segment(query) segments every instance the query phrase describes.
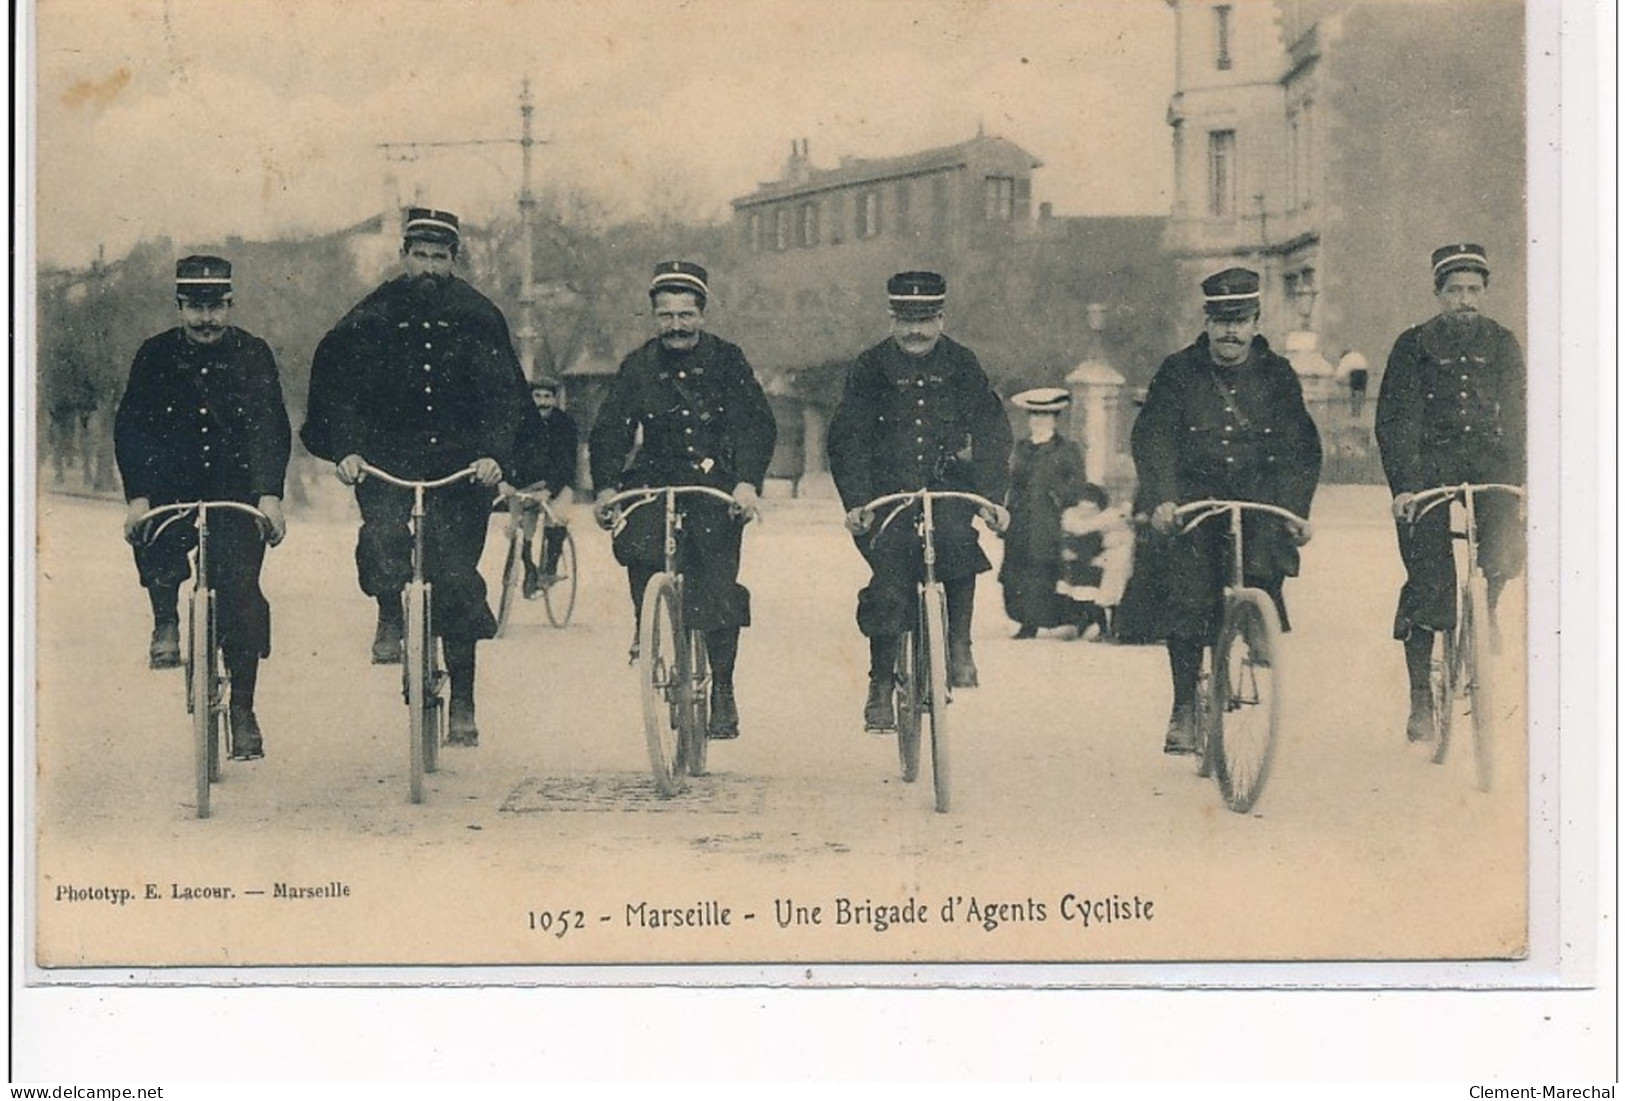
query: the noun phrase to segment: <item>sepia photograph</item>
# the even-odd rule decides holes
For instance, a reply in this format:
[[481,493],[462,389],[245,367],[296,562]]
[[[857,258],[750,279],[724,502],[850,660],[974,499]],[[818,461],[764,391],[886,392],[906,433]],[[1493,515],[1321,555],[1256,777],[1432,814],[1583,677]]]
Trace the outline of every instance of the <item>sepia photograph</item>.
[[[786,10],[745,57],[658,92],[623,78],[674,45],[620,32],[611,7],[519,5],[550,29],[508,34],[513,81],[396,28],[391,7],[232,5],[230,50],[206,33],[220,5],[39,6],[37,947],[39,966],[1521,957],[1527,948],[1523,538],[1525,269],[1522,4],[1312,4],[1074,5],[995,15],[987,5],[865,12],[942,41],[917,60],[874,55]],[[765,79],[799,39],[830,68],[817,113],[771,93],[749,125],[716,111]],[[1453,70],[1446,89],[1412,61],[1422,46]],[[879,85],[843,81],[857,65],[894,74]],[[1078,132],[1087,103],[1111,121]],[[565,33],[588,60],[564,64]]]
[[1532,207],[1531,35],[1548,5],[1520,0],[836,0],[823,4],[553,0],[37,0],[17,26],[32,62],[17,90],[30,135],[15,361],[28,720],[16,729],[24,953],[29,984],[358,982],[723,984],[760,978],[846,984],[1185,985],[1219,973],[1244,985],[1547,981],[1557,973],[1556,470],[1559,371],[1550,336],[1560,304],[1530,245],[1557,212]]

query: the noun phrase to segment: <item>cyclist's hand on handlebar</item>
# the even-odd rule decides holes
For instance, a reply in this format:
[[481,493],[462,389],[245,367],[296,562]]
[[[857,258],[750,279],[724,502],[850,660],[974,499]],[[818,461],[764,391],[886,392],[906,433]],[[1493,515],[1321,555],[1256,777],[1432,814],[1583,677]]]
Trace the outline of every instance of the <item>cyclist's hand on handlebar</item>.
[[358,454],[351,454],[342,458],[335,466],[335,475],[342,484],[352,486],[358,483],[366,475],[363,469],[364,459]]
[[1413,493],[1403,492],[1394,495],[1391,505],[1392,514],[1396,520],[1411,522],[1415,519],[1416,506]]
[[866,508],[858,507],[847,512],[844,519],[845,526],[852,535],[861,535],[868,531],[874,520],[874,513]]
[[994,532],[1003,532],[1008,528],[1010,521],[1010,514],[1006,508],[996,505],[991,508],[983,507],[978,509],[978,514],[990,527]]
[[282,542],[286,534],[286,522],[280,497],[264,494],[258,498],[257,508],[265,515],[267,527],[266,540],[269,545],[274,547]]
[[1150,523],[1153,529],[1159,533],[1165,535],[1173,531],[1176,523],[1175,511],[1177,506],[1173,501],[1164,501],[1156,506],[1153,510],[1150,517]]
[[503,473],[501,466],[497,461],[489,457],[481,457],[473,463],[473,480],[480,485],[489,487],[497,485],[501,481]]
[[128,504],[123,523],[124,540],[132,545],[137,545],[141,542],[142,527],[141,518],[151,507],[149,499],[144,497],[132,499]]
[[613,507],[606,503],[615,493],[614,488],[607,488],[598,492],[593,507],[593,517],[599,527],[605,530],[609,530],[613,527],[615,516]]
[[1289,532],[1295,546],[1301,547],[1309,543],[1313,536],[1312,526],[1307,520],[1300,523],[1289,524]]
[[760,519],[761,515],[759,497],[753,484],[742,482],[735,486],[732,495],[735,501],[731,511],[745,523]]

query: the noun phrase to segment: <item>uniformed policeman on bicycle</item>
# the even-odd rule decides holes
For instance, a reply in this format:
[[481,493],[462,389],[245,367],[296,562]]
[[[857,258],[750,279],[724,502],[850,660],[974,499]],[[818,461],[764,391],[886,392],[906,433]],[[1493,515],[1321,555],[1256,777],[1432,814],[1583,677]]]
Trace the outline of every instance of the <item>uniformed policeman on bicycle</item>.
[[[846,525],[871,569],[870,582],[858,593],[857,626],[869,640],[870,670],[864,713],[865,729],[880,732],[896,729],[893,685],[900,642],[914,615],[916,588],[923,572],[923,552],[913,520],[881,526],[862,506],[878,496],[921,489],[971,491],[996,502],[1004,500],[1014,437],[1002,405],[973,351],[943,334],[947,281],[937,272],[910,271],[896,274],[886,284],[892,335],[859,355],[849,370],[828,434],[829,466],[846,513]],[[966,502],[951,500],[934,509],[936,572],[946,592],[949,685],[961,688],[976,687],[978,678],[970,644],[976,576],[991,568],[972,522],[977,510]],[[1009,519],[1001,505],[990,520],[1001,529]]]
[[[1432,253],[1433,284],[1439,310],[1433,318],[1400,334],[1390,354],[1376,406],[1375,432],[1391,493],[1400,551],[1407,573],[1396,613],[1393,635],[1404,644],[1410,690],[1409,741],[1422,741],[1433,736],[1433,703],[1429,683],[1430,659],[1435,632],[1455,629],[1456,569],[1447,508],[1436,508],[1412,523],[1411,495],[1433,487],[1471,482],[1521,485],[1525,478],[1525,365],[1516,336],[1480,312],[1491,274],[1483,246],[1464,243],[1443,246]],[[1525,549],[1518,500],[1502,494],[1486,494],[1475,499],[1479,557],[1486,576],[1492,610],[1505,583],[1521,571]]]
[[399,663],[403,647],[402,591],[411,576],[410,491],[363,475],[363,461],[406,479],[434,480],[473,465],[474,479],[430,492],[425,509],[425,576],[433,586],[433,626],[443,643],[450,688],[448,742],[476,746],[475,651],[477,640],[494,637],[496,623],[478,567],[489,525],[491,490],[501,480],[527,400],[524,379],[501,310],[453,272],[461,241],[457,215],[424,207],[408,210],[401,253],[405,273],[380,285],[343,317],[319,344],[313,359],[307,419],[300,436],[312,454],[335,461],[338,480],[353,487],[362,517],[356,552],[360,588],[379,605],[371,659],[378,664]]
[[263,538],[251,516],[227,509],[209,514],[209,581],[217,594],[220,647],[230,679],[230,717],[233,755],[243,760],[263,757],[263,740],[254,710],[259,660],[270,655],[270,608],[258,582],[266,543],[280,543],[285,531],[281,500],[292,438],[274,357],[266,342],[229,323],[232,300],[232,269],[227,259],[194,254],[177,261],[175,294],[181,324],[145,341],[137,352],[115,418],[115,454],[128,504],[124,535],[133,543],[140,582],[147,589],[155,623],[148,657],[152,668],[173,668],[181,663],[177,602],[179,586],[190,577],[189,553],[196,545],[197,531],[191,522],[171,522],[148,544],[137,521],[154,506],[196,500],[232,500],[257,507],[270,521]]
[[[1194,343],[1162,361],[1132,431],[1131,448],[1137,473],[1136,514],[1149,514],[1152,529],[1166,537],[1174,532],[1177,505],[1207,498],[1237,499],[1275,505],[1307,518],[1323,459],[1318,431],[1305,406],[1300,383],[1289,361],[1273,352],[1260,332],[1260,276],[1248,269],[1228,269],[1203,281],[1205,327]],[[1173,681],[1173,704],[1163,751],[1176,754],[1195,752],[1195,696],[1203,648],[1216,638],[1222,610],[1229,534],[1211,522],[1156,549],[1164,558],[1164,590],[1158,602]],[[1289,628],[1282,592],[1284,578],[1298,574],[1299,548],[1311,534],[1266,514],[1245,517],[1245,583],[1271,593],[1285,630]]]
[[[749,591],[738,583],[743,525],[758,513],[758,498],[778,436],[772,409],[742,349],[703,330],[710,291],[706,268],[684,260],[658,263],[648,291],[657,334],[623,360],[609,393],[599,409],[589,435],[589,458],[600,524],[614,522],[602,503],[619,490],[644,486],[701,485],[732,494],[737,504],[732,508],[712,498],[695,495],[678,502],[683,515],[678,564],[684,575],[684,623],[704,632],[712,673],[708,738],[737,738],[740,728],[733,681],[741,628],[750,625]],[[647,583],[664,565],[664,514],[657,502],[628,513],[614,540],[614,556],[626,568],[635,618]]]

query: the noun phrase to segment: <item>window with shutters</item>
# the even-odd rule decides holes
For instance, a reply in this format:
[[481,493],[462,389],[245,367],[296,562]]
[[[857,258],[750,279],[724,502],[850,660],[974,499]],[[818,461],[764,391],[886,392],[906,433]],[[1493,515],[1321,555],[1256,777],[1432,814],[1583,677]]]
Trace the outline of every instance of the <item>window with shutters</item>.
[[910,231],[910,197],[911,185],[909,180],[902,180],[897,183],[895,192],[894,207],[894,221],[896,228],[899,232],[906,233]]
[[1011,177],[1000,177],[990,176],[985,179],[985,216],[988,221],[1013,221],[1015,216],[1015,180]]
[[1230,50],[1232,6],[1228,4],[1217,5],[1213,10],[1214,18],[1214,52],[1216,69],[1227,70],[1232,69],[1232,59]]
[[819,211],[818,205],[813,202],[804,202],[797,208],[796,221],[796,239],[800,247],[807,248],[815,247],[820,242]]
[[791,242],[791,213],[786,207],[779,207],[774,212],[774,250],[783,251],[789,249]]
[[878,190],[870,189],[860,193],[857,203],[855,232],[858,238],[870,238],[878,235],[881,231],[880,220],[880,194]]
[[760,212],[751,212],[747,217],[745,232],[745,246],[752,250],[760,250],[762,246],[761,234],[762,230]]
[[1208,168],[1208,216],[1213,217],[1233,217],[1235,213],[1235,144],[1236,134],[1234,130],[1209,131]]

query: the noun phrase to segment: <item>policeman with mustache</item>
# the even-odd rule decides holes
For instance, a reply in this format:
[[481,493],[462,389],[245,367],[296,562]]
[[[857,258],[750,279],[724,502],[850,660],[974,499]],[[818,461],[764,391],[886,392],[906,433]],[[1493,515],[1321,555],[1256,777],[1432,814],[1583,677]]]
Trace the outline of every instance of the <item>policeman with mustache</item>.
[[[1188,535],[1176,535],[1175,509],[1181,503],[1208,498],[1240,499],[1278,506],[1307,518],[1323,459],[1318,431],[1305,406],[1301,385],[1289,362],[1272,351],[1260,331],[1260,279],[1254,271],[1237,268],[1216,273],[1203,282],[1205,327],[1193,344],[1167,358],[1158,369],[1133,429],[1131,446],[1137,474],[1135,513],[1148,514],[1154,531],[1170,537],[1162,548],[1165,590],[1157,604],[1170,661],[1174,698],[1163,751],[1176,754],[1195,752],[1195,692],[1203,647],[1217,637],[1230,539],[1223,524],[1207,523]],[[1245,581],[1270,593],[1279,610],[1283,629],[1289,629],[1282,591],[1284,578],[1298,574],[1298,547],[1309,540],[1309,529],[1293,529],[1277,517],[1253,513],[1245,516]]]
[[[1522,484],[1525,478],[1525,370],[1522,349],[1513,333],[1480,313],[1490,274],[1486,251],[1481,245],[1464,243],[1441,246],[1431,256],[1437,315],[1403,333],[1395,342],[1379,392],[1374,429],[1390,488],[1401,556],[1407,572],[1395,618],[1394,637],[1404,643],[1410,687],[1409,741],[1432,738],[1433,712],[1428,670],[1435,631],[1454,630],[1456,573],[1447,510],[1439,507],[1413,523],[1412,494],[1425,489],[1464,482]],[[1521,571],[1525,552],[1518,501],[1504,494],[1485,494],[1475,500],[1479,557],[1487,578],[1492,611],[1506,582]]]
[[124,528],[155,619],[148,660],[153,669],[179,666],[178,588],[190,577],[189,551],[196,545],[196,530],[190,522],[169,523],[149,545],[137,522],[153,506],[196,500],[232,500],[257,507],[270,521],[264,540],[248,515],[225,509],[210,514],[210,581],[217,594],[220,644],[230,681],[231,756],[246,760],[263,757],[263,738],[254,709],[259,661],[270,654],[270,608],[258,581],[267,543],[280,543],[285,531],[281,502],[292,437],[274,357],[266,342],[229,323],[232,300],[232,264],[218,256],[192,255],[176,264],[176,301],[181,324],[145,341],[136,354],[115,418],[115,453],[128,505]]

